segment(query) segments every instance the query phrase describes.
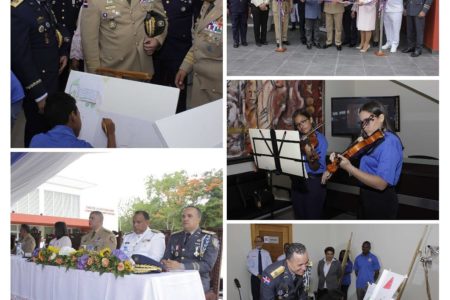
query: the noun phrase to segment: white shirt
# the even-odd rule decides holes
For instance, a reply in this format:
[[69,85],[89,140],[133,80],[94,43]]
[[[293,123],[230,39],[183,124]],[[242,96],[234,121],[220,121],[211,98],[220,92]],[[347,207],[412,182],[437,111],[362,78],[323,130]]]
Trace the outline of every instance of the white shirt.
[[277,259],[277,261],[280,261],[286,259],[286,255],[284,254],[280,255]]
[[[332,262],[336,260],[336,258],[334,258],[329,262],[328,262],[325,257],[323,260],[324,261],[324,265],[323,270],[325,278],[326,277],[328,273],[331,266]],[[327,287],[326,284],[326,280],[325,279],[324,285],[324,289],[328,288]]]
[[56,237],[50,241],[49,245],[55,247],[59,248],[60,249],[63,247],[67,246],[68,247],[72,247],[72,243],[69,237],[68,236],[64,236],[59,239],[56,238]]
[[398,13],[403,12],[404,8],[403,4],[403,0],[388,0],[385,5],[385,12],[396,12]]
[[[247,256],[247,265],[248,271],[252,274],[256,276],[258,275],[258,259],[259,249],[255,248],[250,251]],[[268,267],[272,262],[269,252],[263,249],[261,249],[262,270],[264,271],[264,269]]]
[[134,232],[125,235],[123,242],[120,249],[130,258],[134,254],[138,254],[146,256],[154,260],[159,262],[163,256],[165,249],[165,237],[163,233],[152,230],[148,227],[145,232],[141,234],[137,234]]

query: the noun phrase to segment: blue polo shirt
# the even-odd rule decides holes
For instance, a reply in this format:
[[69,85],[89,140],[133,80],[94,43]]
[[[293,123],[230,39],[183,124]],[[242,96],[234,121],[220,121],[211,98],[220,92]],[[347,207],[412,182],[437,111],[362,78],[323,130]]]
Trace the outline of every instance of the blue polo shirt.
[[372,151],[362,157],[360,163],[360,170],[370,174],[379,176],[390,186],[395,186],[399,179],[401,172],[403,161],[403,152],[402,145],[399,138],[391,132],[384,132],[384,141],[380,144]]
[[350,286],[351,282],[351,274],[353,270],[353,264],[349,258],[347,261],[347,263],[344,272],[344,274],[342,280],[341,285],[348,286]]
[[47,132],[35,135],[32,139],[30,143],[30,148],[93,148],[91,144],[83,140],[78,139],[71,128],[65,125],[58,125],[53,128]]
[[24,92],[22,86],[20,82],[12,71],[11,72],[11,103],[15,103],[21,100],[25,97]]
[[370,254],[366,255],[361,254],[357,256],[355,260],[354,267],[355,273],[358,272],[358,275],[356,281],[356,288],[366,288],[368,283],[374,283],[374,272],[380,269],[380,265],[378,260],[376,256],[369,252]]
[[[327,141],[323,134],[319,133],[321,132],[316,131],[315,133],[318,141],[318,145],[315,149],[315,150],[319,156],[319,161],[320,165],[318,169],[314,171],[310,169],[309,164],[306,163],[306,169],[307,173],[312,174],[320,174],[325,172],[326,168],[326,157],[328,145]],[[306,160],[306,155],[305,154],[302,158]]]

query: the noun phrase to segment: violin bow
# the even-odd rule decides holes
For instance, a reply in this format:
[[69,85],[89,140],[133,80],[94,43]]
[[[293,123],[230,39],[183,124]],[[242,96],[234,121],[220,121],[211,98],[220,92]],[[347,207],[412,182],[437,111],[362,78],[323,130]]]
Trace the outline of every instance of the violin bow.
[[310,135],[318,129],[324,125],[323,123],[318,125],[317,126],[310,130],[311,131],[303,135],[302,136],[300,140],[301,141],[302,141],[306,140],[309,135]]

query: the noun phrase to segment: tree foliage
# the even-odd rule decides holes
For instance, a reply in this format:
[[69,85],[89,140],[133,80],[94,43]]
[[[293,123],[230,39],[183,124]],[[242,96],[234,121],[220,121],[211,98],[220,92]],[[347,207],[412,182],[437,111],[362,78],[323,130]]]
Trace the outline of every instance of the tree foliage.
[[195,175],[189,176],[186,171],[179,171],[169,174],[165,174],[160,180],[152,176],[146,177],[145,186],[147,194],[146,199],[136,198],[130,199],[119,208],[119,221],[121,230],[127,232],[132,230],[132,217],[135,211],[140,210],[147,211],[150,215],[150,219],[151,227],[155,229],[175,231],[182,229],[181,218],[182,209],[186,206],[190,205],[194,205],[200,208],[203,213],[201,227],[222,227],[223,174],[222,170],[212,170],[204,173],[199,176]]

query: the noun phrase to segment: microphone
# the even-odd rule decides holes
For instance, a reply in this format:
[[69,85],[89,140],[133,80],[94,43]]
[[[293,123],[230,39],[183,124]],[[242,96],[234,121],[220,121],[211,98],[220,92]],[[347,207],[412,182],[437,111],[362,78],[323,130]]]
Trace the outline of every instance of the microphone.
[[238,279],[236,278],[235,277],[234,282],[235,284],[238,289],[241,288],[241,285]]
[[241,285],[238,279],[236,278],[235,277],[234,282],[236,287],[237,287],[239,294],[239,296],[240,300],[242,300],[241,293],[240,291]]

